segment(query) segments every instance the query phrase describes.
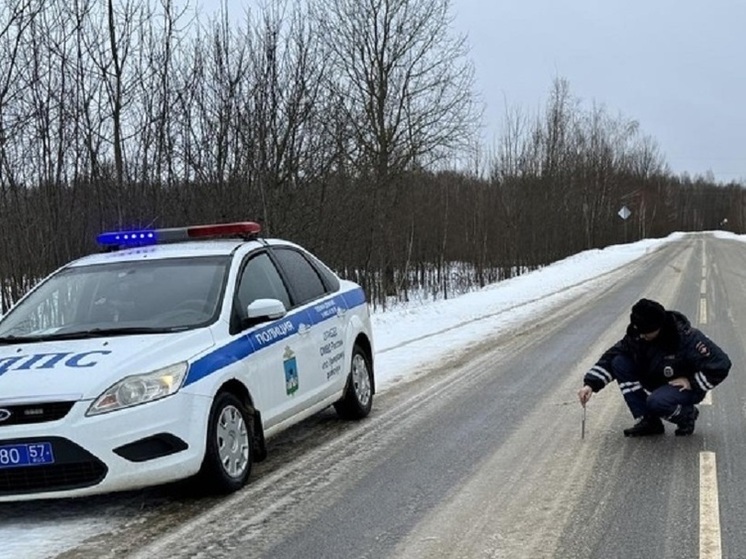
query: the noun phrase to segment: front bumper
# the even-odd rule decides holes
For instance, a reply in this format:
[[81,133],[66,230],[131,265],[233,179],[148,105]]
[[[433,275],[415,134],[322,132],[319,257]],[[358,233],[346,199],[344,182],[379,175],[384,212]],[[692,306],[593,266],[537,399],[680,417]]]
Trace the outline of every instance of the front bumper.
[[15,444],[49,442],[52,446],[55,463],[49,464],[0,468],[0,502],[50,498],[72,497],[132,489],[165,483],[191,476],[199,470],[204,454],[207,421],[211,402],[209,398],[179,392],[166,398],[131,408],[91,417],[84,416],[91,401],[77,401],[64,418],[48,422],[0,427],[0,446]]

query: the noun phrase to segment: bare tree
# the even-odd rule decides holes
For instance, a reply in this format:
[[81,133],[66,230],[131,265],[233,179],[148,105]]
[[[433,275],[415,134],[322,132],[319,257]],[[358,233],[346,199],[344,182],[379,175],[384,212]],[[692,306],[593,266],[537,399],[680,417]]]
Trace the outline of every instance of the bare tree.
[[331,66],[327,82],[331,95],[341,101],[346,123],[352,134],[349,156],[359,175],[368,185],[358,192],[360,216],[368,216],[367,247],[368,261],[360,265],[367,269],[375,258],[392,290],[394,276],[391,258],[393,246],[406,241],[407,230],[393,231],[389,218],[399,202],[403,172],[421,166],[427,166],[459,149],[468,148],[480,117],[473,92],[473,67],[468,59],[465,38],[451,34],[450,0],[314,0],[312,4],[313,16],[319,34],[324,40]]
[[252,40],[249,47],[251,94],[243,108],[241,135],[245,142],[246,166],[249,178],[262,199],[262,213],[267,226],[289,229],[304,229],[303,222],[312,223],[310,219],[298,214],[303,205],[288,204],[288,199],[296,199],[307,184],[315,182],[329,168],[331,156],[325,127],[323,107],[327,106],[321,87],[326,65],[320,51],[319,38],[299,5],[277,0],[266,9],[263,15],[252,22]]
[[380,177],[385,177],[391,169],[405,169],[416,163],[423,166],[452,149],[467,148],[479,118],[473,91],[473,67],[468,59],[465,38],[451,36],[450,0],[316,0],[313,5],[320,35],[326,43],[334,69],[329,85],[345,103],[348,120],[354,131],[359,157],[373,166]]
[[105,7],[93,4],[84,16],[88,25],[84,37],[86,48],[83,56],[91,60],[96,72],[89,78],[99,84],[93,103],[101,126],[98,140],[103,142],[112,151],[106,150],[104,162],[99,164],[100,178],[104,183],[111,183],[111,188],[105,195],[114,207],[117,223],[122,224],[125,220],[124,184],[128,177],[128,167],[135,152],[128,158],[127,144],[141,132],[137,127],[133,112],[139,110],[143,90],[141,86],[145,73],[143,51],[145,44],[143,33],[152,17],[152,8],[148,0],[126,0],[121,3],[107,0]]
[[187,34],[193,26],[194,20],[187,20],[189,2],[177,7],[174,0],[158,0],[159,8],[154,10],[142,30],[144,57],[142,75],[139,85],[142,90],[137,129],[142,131],[134,148],[137,171],[132,175],[144,183],[154,181],[172,185],[177,182],[176,148],[176,121],[181,115],[177,101],[183,90],[181,72],[185,57],[183,51]]

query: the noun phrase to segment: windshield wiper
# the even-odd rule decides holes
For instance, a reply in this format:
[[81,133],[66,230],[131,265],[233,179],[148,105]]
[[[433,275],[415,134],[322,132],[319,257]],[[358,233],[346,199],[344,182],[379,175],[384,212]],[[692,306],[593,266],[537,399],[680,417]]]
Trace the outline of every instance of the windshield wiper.
[[26,343],[39,341],[37,337],[29,336],[17,336],[12,335],[0,337],[0,344],[6,344],[11,345],[9,344]]
[[71,339],[97,337],[122,336],[131,335],[168,333],[179,330],[172,327],[117,327],[115,328],[96,328],[85,330],[53,334],[49,336],[44,336],[44,339]]
[[182,330],[184,328],[172,327],[118,327],[116,328],[97,328],[68,332],[62,332],[36,336],[25,336],[21,337],[15,336],[0,337],[0,344],[30,343],[47,341],[79,339],[103,337],[148,334],[170,333]]

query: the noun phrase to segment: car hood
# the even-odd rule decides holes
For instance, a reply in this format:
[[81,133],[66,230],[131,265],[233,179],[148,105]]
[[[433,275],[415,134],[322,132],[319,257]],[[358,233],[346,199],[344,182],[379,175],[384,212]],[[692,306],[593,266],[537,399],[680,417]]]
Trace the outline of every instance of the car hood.
[[145,373],[182,361],[189,361],[214,346],[214,338],[209,328],[186,332],[42,342],[0,346],[0,403],[25,401],[74,400],[95,398],[117,381],[129,375]]

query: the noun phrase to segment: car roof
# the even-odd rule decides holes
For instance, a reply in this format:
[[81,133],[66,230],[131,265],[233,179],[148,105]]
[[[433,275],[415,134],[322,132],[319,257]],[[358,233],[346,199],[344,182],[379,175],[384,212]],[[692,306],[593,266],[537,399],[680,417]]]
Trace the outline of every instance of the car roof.
[[95,265],[106,263],[158,259],[183,258],[192,258],[210,256],[228,256],[232,254],[240,247],[246,246],[248,250],[257,249],[267,245],[298,246],[293,243],[277,239],[246,240],[234,239],[221,239],[219,240],[200,240],[135,247],[112,251],[97,253],[82,257],[69,263],[66,267],[75,267]]

